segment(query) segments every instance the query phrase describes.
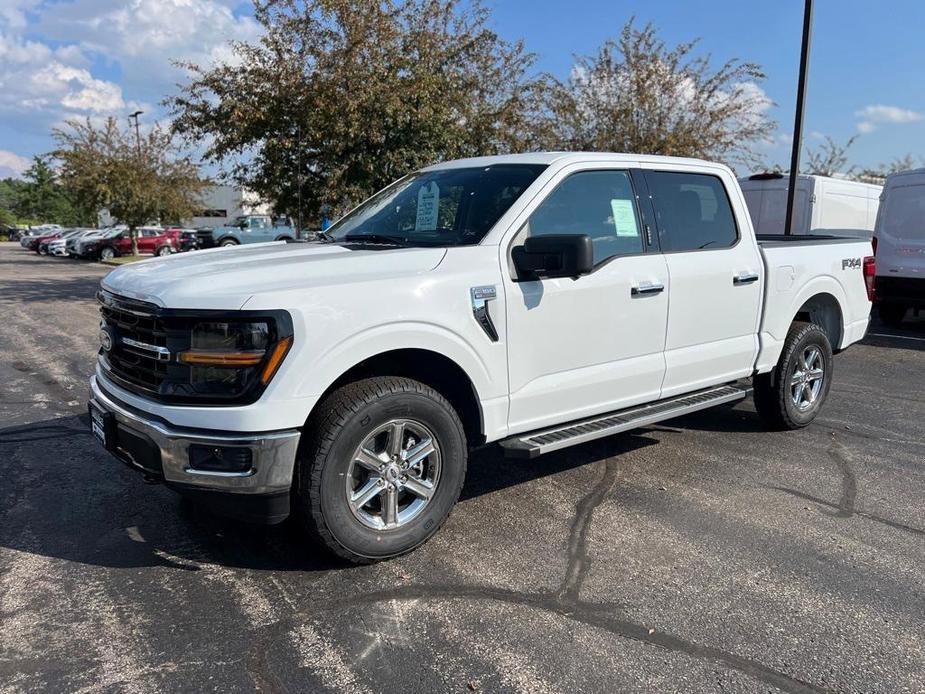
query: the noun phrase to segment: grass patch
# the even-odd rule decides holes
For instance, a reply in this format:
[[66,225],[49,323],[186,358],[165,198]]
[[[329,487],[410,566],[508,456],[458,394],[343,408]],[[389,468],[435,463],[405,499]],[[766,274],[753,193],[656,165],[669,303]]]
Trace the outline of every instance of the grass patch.
[[134,256],[128,255],[126,256],[120,256],[107,260],[100,260],[100,263],[113,266],[118,266],[135,262],[148,259],[154,256],[149,255],[144,255]]

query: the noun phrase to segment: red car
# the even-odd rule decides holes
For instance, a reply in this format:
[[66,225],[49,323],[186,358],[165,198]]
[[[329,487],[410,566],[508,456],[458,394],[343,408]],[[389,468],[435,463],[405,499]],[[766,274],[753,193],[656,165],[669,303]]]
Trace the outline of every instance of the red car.
[[38,252],[41,245],[57,238],[61,235],[62,231],[57,231],[40,236],[28,237],[25,244],[23,244],[25,248]]
[[[162,229],[142,227],[137,230],[138,237],[137,241],[139,254],[150,254],[158,256],[164,256],[178,251],[178,232],[169,232]],[[98,253],[100,258],[104,260],[123,255],[130,255],[132,251],[132,243],[130,235],[127,231],[105,240],[101,243]]]

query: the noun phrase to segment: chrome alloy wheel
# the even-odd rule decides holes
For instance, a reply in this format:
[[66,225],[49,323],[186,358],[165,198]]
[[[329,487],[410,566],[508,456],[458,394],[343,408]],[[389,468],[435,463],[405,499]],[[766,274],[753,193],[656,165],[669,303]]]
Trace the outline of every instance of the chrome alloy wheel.
[[355,451],[346,475],[346,490],[348,504],[354,516],[367,527],[379,530],[392,530],[404,526],[420,514],[432,499],[440,479],[441,457],[438,443],[430,430],[420,422],[408,419],[394,419],[384,424],[369,435]]
[[793,371],[790,382],[791,388],[791,396],[793,403],[799,411],[805,411],[811,408],[817,400],[822,388],[825,376],[825,362],[822,352],[818,347],[811,345],[805,348]]

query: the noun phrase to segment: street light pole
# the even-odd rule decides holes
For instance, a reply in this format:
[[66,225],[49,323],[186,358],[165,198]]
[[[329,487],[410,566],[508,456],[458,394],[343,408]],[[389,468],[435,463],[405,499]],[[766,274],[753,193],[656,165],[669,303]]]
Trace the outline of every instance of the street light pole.
[[139,120],[139,116],[144,112],[139,110],[128,116],[130,123],[134,118],[134,123],[136,135],[136,150],[140,155],[140,141]]
[[813,11],[813,0],[805,0],[801,53],[795,116],[787,202],[784,233],[789,236],[792,232],[792,219],[799,172],[800,155],[802,147],[802,136],[808,66],[811,43],[811,31]]

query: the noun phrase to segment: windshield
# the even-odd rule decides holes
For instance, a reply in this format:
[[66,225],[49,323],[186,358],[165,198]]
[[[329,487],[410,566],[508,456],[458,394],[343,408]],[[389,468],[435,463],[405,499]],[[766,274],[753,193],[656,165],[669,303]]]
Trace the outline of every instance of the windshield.
[[401,245],[446,246],[472,245],[478,243],[524,191],[546,167],[542,165],[498,165],[486,167],[451,169],[414,173],[398,181],[369,199],[332,226],[327,233],[337,241],[381,243]]

